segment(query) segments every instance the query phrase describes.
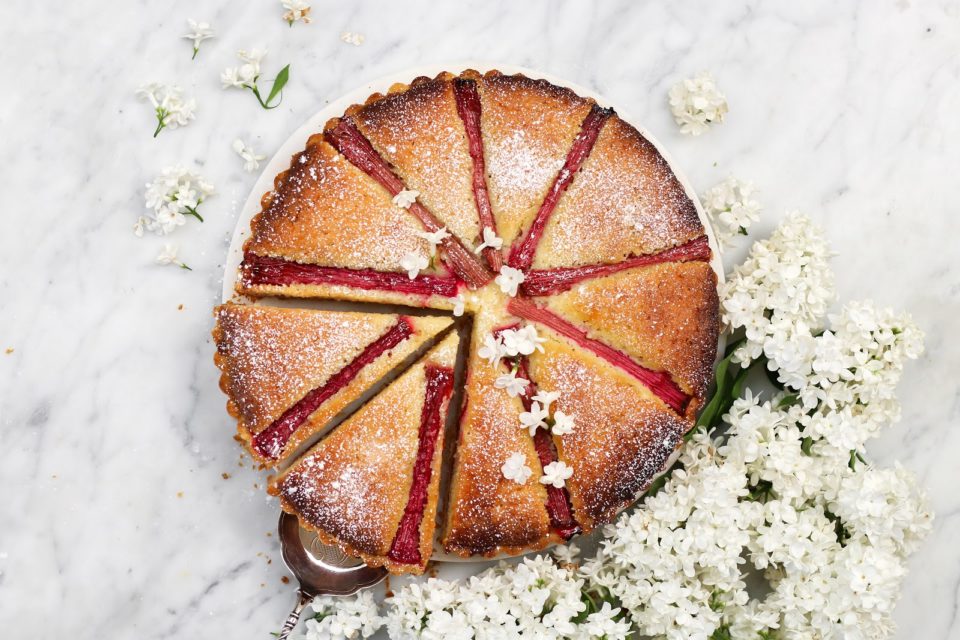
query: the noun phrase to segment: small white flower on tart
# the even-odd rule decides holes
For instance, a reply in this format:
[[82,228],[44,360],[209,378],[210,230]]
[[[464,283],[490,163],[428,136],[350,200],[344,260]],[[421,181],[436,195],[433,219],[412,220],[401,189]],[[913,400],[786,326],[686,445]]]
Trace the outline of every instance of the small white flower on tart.
[[299,20],[306,24],[310,23],[311,19],[308,14],[311,10],[310,4],[301,0],[281,0],[281,4],[286,11],[283,15],[283,19],[291,26]]
[[461,293],[454,298],[453,315],[457,317],[462,316],[464,312],[465,308],[465,302],[464,295]]
[[492,334],[487,334],[484,338],[484,342],[477,352],[480,357],[488,360],[491,365],[497,365],[503,356],[503,346],[500,338]]
[[519,285],[523,283],[525,279],[525,275],[520,270],[504,265],[501,269],[499,274],[495,279],[496,284],[499,286],[502,292],[512,297],[516,296]]
[[504,464],[501,467],[501,472],[504,478],[521,485],[525,483],[532,474],[532,471],[526,463],[526,457],[522,454],[518,452],[508,457]]
[[538,390],[538,393],[532,397],[532,401],[540,402],[545,409],[549,410],[550,405],[560,397],[560,392],[551,392],[540,390]]
[[393,204],[404,209],[408,209],[412,204],[416,202],[419,192],[414,190],[403,189],[394,196],[392,200]]
[[529,411],[522,412],[519,417],[521,427],[527,429],[532,437],[539,428],[547,428],[546,420],[549,415],[546,409],[541,406],[538,402],[533,402]]
[[500,376],[494,382],[494,387],[500,389],[506,390],[509,396],[516,397],[523,394],[529,384],[528,380],[516,377],[516,371],[511,371]]
[[428,267],[429,263],[429,259],[425,256],[421,254],[411,252],[405,255],[400,262],[400,266],[407,271],[408,278],[411,280],[415,279],[420,272]]
[[210,24],[206,22],[198,22],[191,19],[187,20],[190,29],[190,33],[185,34],[181,37],[192,41],[193,45],[193,52],[192,59],[196,57],[199,51],[200,44],[207,39],[214,38],[214,32]]
[[430,245],[431,256],[435,254],[437,246],[441,244],[446,238],[450,237],[451,234],[447,231],[446,227],[442,227],[433,232],[417,232],[418,236],[426,240]]
[[233,149],[244,161],[244,171],[251,172],[259,168],[261,160],[265,159],[265,155],[258,154],[249,146],[245,144],[242,140],[238,138],[232,144]]
[[482,243],[474,251],[479,254],[486,248],[491,248],[499,251],[503,244],[502,238],[498,237],[494,231],[494,230],[488,227],[484,227],[482,234]]
[[571,477],[573,473],[573,469],[561,461],[555,461],[550,463],[543,468],[544,475],[540,479],[540,483],[547,485],[551,485],[557,488],[563,488],[565,485],[565,481]]
[[563,411],[557,410],[553,414],[553,419],[554,423],[551,430],[554,435],[560,436],[568,434],[572,432],[575,426],[574,419],[575,416],[566,414]]
[[546,340],[540,337],[535,327],[530,324],[522,328],[516,329],[506,330],[502,332],[502,355],[512,357],[519,355],[530,355],[537,350],[543,352],[542,344]]

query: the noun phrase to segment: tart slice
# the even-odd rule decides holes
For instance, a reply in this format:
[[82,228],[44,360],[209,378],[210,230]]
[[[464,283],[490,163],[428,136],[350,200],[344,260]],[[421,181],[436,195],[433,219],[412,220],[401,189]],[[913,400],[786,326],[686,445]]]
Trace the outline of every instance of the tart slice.
[[343,157],[318,134],[309,139],[305,150],[294,156],[289,169],[276,178],[274,190],[262,197],[262,211],[251,221],[251,234],[244,247],[245,253],[237,285],[238,293],[251,296],[317,297],[450,308],[458,291],[458,281],[442,269],[430,268],[411,278],[402,264],[409,254],[430,255],[430,246],[421,235],[422,225],[411,213],[395,205],[386,189]]
[[624,352],[649,369],[668,371],[685,394],[700,398],[704,396],[709,385],[717,345],[719,318],[716,274],[707,262],[696,261],[683,263],[669,263],[628,270],[583,282],[562,293],[540,299],[541,304],[582,328],[589,328],[588,335]]
[[215,360],[222,373],[220,386],[228,396],[228,412],[238,419],[238,436],[254,458],[266,465],[275,465],[287,457],[302,443],[325,426],[331,418],[357,399],[379,379],[452,323],[448,318],[236,305],[227,303],[214,310],[217,321],[213,334],[217,349]]
[[579,172],[560,199],[545,226],[534,255],[532,265],[534,269],[616,263],[631,257],[659,252],[694,240],[705,233],[694,204],[659,152],[640,132],[617,116],[607,118]]
[[458,341],[454,331],[423,358],[328,435],[271,482],[269,492],[280,497],[282,509],[298,517],[302,526],[316,532],[323,543],[339,545],[346,553],[362,558],[370,566],[384,566],[393,573],[423,573],[431,554],[435,524],[444,429],[454,381],[454,370]]
[[553,408],[573,417],[575,426],[570,433],[553,437],[559,459],[573,469],[572,475],[565,483],[577,522],[587,531],[610,521],[619,510],[631,504],[664,467],[669,457],[682,441],[682,436],[692,425],[692,419],[681,418],[648,389],[624,372],[555,334],[548,332],[543,353],[535,352],[529,359],[530,374],[541,392],[555,392],[559,394]]
[[364,106],[348,111],[348,115],[357,128],[409,189],[418,192],[418,200],[469,249],[475,247],[480,234],[480,219],[473,193],[473,167],[466,130],[459,114],[454,90],[453,75],[442,74],[434,79],[416,78],[409,87],[398,84],[388,96],[374,96]]
[[[547,492],[539,481],[543,471],[532,438],[521,426],[519,416],[524,410],[520,397],[510,397],[506,390],[495,388],[494,381],[503,371],[478,355],[484,337],[496,328],[490,315],[480,314],[475,321],[468,364],[464,404],[449,492],[442,544],[446,551],[465,557],[476,554],[490,556],[500,553],[514,554],[543,547],[559,538],[551,533],[549,516],[546,508]],[[531,473],[523,482],[507,479],[502,470],[505,462],[518,453]]]
[[562,167],[585,118],[591,109],[592,102],[578,96],[571,91],[542,80],[528,78],[521,75],[503,75],[498,72],[491,72],[476,80],[481,104],[481,125],[486,171],[486,182],[499,236],[504,239],[504,247],[508,247],[533,218]]

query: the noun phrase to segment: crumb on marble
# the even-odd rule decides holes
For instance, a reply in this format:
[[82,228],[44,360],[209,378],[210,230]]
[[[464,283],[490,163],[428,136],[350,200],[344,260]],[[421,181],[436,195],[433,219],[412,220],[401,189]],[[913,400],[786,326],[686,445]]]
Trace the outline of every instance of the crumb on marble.
[[288,576],[281,576],[281,578],[280,579],[283,584],[289,584],[290,580]]
[[8,355],[13,354],[15,349],[12,347],[8,347],[5,349],[5,353]]
[[183,304],[179,304],[177,308],[177,309],[181,311],[183,310],[184,306]]
[[177,498],[181,498],[184,496],[184,492],[182,491],[178,491],[176,495]]
[[222,472],[221,476],[223,480],[227,480],[231,477],[229,473],[225,472]]

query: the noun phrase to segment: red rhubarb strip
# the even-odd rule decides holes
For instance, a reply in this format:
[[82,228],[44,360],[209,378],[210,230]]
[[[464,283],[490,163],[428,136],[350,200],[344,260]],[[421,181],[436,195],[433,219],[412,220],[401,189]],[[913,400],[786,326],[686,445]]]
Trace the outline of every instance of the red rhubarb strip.
[[[353,164],[366,173],[384,187],[394,197],[405,188],[403,181],[395,174],[390,166],[379,154],[350,118],[342,118],[335,127],[325,132],[325,139]],[[451,235],[441,243],[441,247],[452,270],[463,280],[475,287],[480,287],[492,280],[493,276],[478,258]],[[414,202],[408,209],[421,223],[427,232],[434,232],[443,227],[433,214],[418,202]]]
[[626,372],[644,384],[656,395],[675,411],[682,414],[691,398],[682,391],[666,372],[651,370],[641,365],[624,353],[606,344],[589,337],[586,332],[552,312],[536,305],[527,299],[512,298],[507,307],[509,312],[519,317],[539,323],[553,330]]
[[413,479],[407,504],[388,554],[389,558],[397,562],[407,564],[420,564],[422,560],[420,549],[420,528],[426,505],[432,473],[432,465],[437,440],[443,425],[443,403],[451,396],[455,372],[450,368],[427,365],[426,370],[426,390],[419,431],[419,444],[413,472]]
[[[481,130],[481,103],[475,80],[457,78],[454,82],[454,88],[457,110],[465,128],[469,150],[473,165],[472,182],[473,193],[481,224],[481,229],[486,228],[496,231],[496,226],[486,182],[485,160]],[[498,273],[503,263],[503,258],[500,250],[488,247],[484,249],[484,254],[492,270]]]
[[458,281],[452,278],[447,278],[426,274],[419,274],[412,280],[404,273],[375,271],[371,269],[349,269],[299,263],[278,258],[257,255],[247,252],[241,265],[242,280],[245,285],[287,286],[294,285],[343,285],[368,290],[383,290],[409,294],[434,295],[452,297],[457,295]]
[[[566,540],[581,530],[573,515],[568,490],[563,487],[558,488],[548,484],[545,488],[547,493],[547,500],[545,505],[552,527],[556,533]],[[535,448],[542,468],[558,459],[552,436],[544,429],[538,429],[533,438]],[[520,398],[525,410],[529,411],[532,406],[532,398],[537,392],[537,388],[529,373],[528,358],[524,356],[518,358],[518,377],[530,381]],[[495,330],[493,335],[497,335],[503,331],[519,325],[513,325]]]
[[584,280],[608,275],[624,270],[656,264],[670,262],[708,261],[712,257],[707,236],[701,236],[684,244],[657,253],[629,258],[619,263],[528,271],[522,285],[523,291],[529,296],[540,296],[553,294],[568,290],[575,284]]
[[401,315],[399,321],[379,338],[365,347],[363,351],[342,369],[330,377],[326,382],[310,391],[264,430],[254,435],[252,444],[254,449],[264,458],[273,460],[277,459],[292,435],[307,419],[316,410],[326,401],[352,381],[362,369],[383,354],[411,336],[413,332],[413,325],[407,317]]
[[604,123],[614,113],[612,109],[607,109],[594,105],[584,120],[578,133],[574,139],[563,166],[555,178],[528,230],[520,242],[513,246],[508,262],[511,267],[526,271],[532,263],[534,254],[545,227],[560,198],[590,153]]

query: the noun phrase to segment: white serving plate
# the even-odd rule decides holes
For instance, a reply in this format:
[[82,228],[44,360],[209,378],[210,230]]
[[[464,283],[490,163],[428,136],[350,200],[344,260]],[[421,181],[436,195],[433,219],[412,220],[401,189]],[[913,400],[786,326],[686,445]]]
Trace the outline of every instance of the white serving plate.
[[[668,152],[649,132],[630,117],[629,112],[590,89],[546,73],[513,65],[474,62],[476,63],[418,66],[373,80],[345,94],[318,111],[292,133],[266,164],[241,209],[227,254],[223,279],[222,301],[243,301],[235,292],[238,269],[243,257],[243,246],[250,233],[250,220],[261,211],[261,196],[272,190],[275,176],[289,168],[291,157],[304,149],[309,136],[322,131],[327,120],[342,115],[347,108],[355,104],[363,104],[370,95],[376,93],[386,94],[391,86],[398,83],[408,83],[418,76],[433,77],[444,71],[456,74],[470,68],[483,73],[495,69],[505,74],[522,74],[532,78],[541,78],[559,86],[568,88],[581,96],[591,98],[601,106],[614,108],[618,115],[638,129],[645,138],[652,143],[668,163],[694,204],[706,231],[713,254],[711,265],[721,283],[725,280],[719,246],[711,225],[696,194],[684,173],[676,166]],[[492,560],[478,559],[467,560],[447,553],[436,544],[432,559],[439,562],[488,563]],[[266,298],[257,302],[283,306],[323,306],[322,302],[299,299],[295,301],[272,298]],[[364,309],[363,303],[339,304],[338,309]],[[671,456],[660,475],[674,463],[678,453]],[[721,335],[718,356],[722,354],[726,337]]]

